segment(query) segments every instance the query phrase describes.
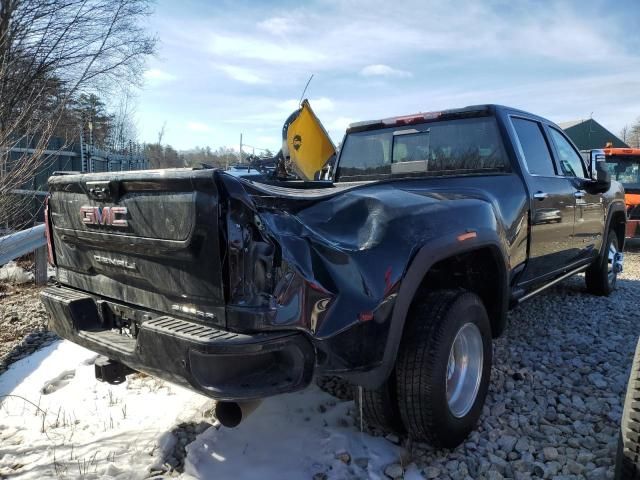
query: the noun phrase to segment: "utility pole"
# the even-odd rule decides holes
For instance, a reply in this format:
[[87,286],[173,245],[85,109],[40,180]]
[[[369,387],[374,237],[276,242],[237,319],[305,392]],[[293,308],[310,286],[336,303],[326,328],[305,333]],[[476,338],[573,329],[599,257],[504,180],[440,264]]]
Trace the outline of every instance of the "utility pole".
[[239,162],[241,165],[243,160],[242,155],[242,143],[243,145],[242,132],[240,135],[240,141],[239,158]]

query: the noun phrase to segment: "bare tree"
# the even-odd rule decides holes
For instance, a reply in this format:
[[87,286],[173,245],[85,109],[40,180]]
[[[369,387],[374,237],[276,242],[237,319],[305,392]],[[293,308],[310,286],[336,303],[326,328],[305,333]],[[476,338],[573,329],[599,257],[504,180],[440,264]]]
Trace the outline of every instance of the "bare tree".
[[185,166],[185,161],[182,155],[170,145],[164,145],[153,143],[155,144],[146,144],[144,147],[144,153],[149,162],[149,166],[154,169],[159,168],[180,168]]
[[159,132],[158,133],[158,140],[157,144],[158,146],[162,145],[162,142],[165,134],[167,121],[164,121],[162,126]]
[[625,143],[627,143],[629,134],[629,129],[628,125],[625,125],[620,131],[619,135],[621,140]]
[[631,147],[636,148],[640,148],[640,118],[638,118],[635,123],[631,127],[628,136],[628,140],[627,142]]
[[163,140],[165,135],[167,122],[165,121],[158,133],[158,142],[144,145],[144,154],[148,160],[150,168],[180,168],[185,166],[185,162],[182,155],[170,145],[163,145]]
[[109,146],[112,150],[121,152],[125,150],[130,143],[136,142],[138,137],[137,128],[134,118],[135,112],[135,104],[131,90],[125,89],[121,94],[114,113],[111,118],[109,137]]
[[9,192],[24,185],[42,166],[46,159],[49,142],[71,101],[82,93],[109,92],[121,86],[139,83],[146,58],[155,51],[155,39],[145,31],[144,20],[151,12],[150,0],[0,0],[0,223],[6,223],[12,212]]
[[[220,147],[213,151],[208,145],[207,147],[196,147],[193,149],[182,152],[186,166],[187,165],[198,167],[204,164],[225,169],[228,165],[238,163],[239,159],[239,155],[238,152],[228,147]],[[272,156],[271,152],[267,151],[264,156]]]

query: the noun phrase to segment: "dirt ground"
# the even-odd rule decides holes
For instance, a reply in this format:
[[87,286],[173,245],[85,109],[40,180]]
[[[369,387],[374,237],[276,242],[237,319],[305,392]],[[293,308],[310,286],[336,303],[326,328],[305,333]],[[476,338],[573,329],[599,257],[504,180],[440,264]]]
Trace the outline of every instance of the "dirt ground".
[[43,339],[53,335],[47,331],[47,316],[39,297],[40,288],[28,282],[28,284],[13,286],[15,285],[0,284],[0,372],[9,364],[36,349],[36,344],[41,344]]

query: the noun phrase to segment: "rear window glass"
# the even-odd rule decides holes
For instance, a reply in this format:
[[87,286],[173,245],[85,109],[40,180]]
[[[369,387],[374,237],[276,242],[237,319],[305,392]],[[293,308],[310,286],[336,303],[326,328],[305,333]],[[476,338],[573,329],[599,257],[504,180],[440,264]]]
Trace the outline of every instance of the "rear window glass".
[[349,134],[346,138],[340,155],[339,172],[340,177],[347,177],[372,176],[390,174],[391,154],[391,148],[393,136],[393,132],[387,129],[378,131]]
[[360,180],[373,179],[386,175],[445,175],[470,173],[489,170],[503,170],[508,163],[494,117],[475,118],[434,122],[408,127],[395,127],[374,131],[349,134],[343,147],[337,173],[340,180]]

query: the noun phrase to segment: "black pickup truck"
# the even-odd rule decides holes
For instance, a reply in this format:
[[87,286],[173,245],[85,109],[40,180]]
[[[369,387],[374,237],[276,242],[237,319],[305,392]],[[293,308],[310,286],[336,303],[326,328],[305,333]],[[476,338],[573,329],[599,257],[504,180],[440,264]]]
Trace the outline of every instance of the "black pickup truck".
[[212,168],[60,175],[51,176],[47,218],[50,258],[57,268],[57,282],[41,294],[54,330],[64,337],[108,357],[95,366],[98,377],[117,383],[133,368],[188,387],[216,399],[238,415],[227,424],[237,423],[244,407],[257,399],[305,388],[315,375],[339,375],[356,385],[367,420],[446,448],[458,445],[473,428],[481,412],[490,380],[493,340],[505,330],[507,310],[570,275],[585,272],[587,290],[600,296],[611,293],[621,270],[625,225],[624,191],[618,182],[612,182],[603,162],[586,162],[560,128],[544,118],[504,106],[486,105],[352,124],[347,131],[341,151],[325,181],[280,181],[267,175],[235,175]]

